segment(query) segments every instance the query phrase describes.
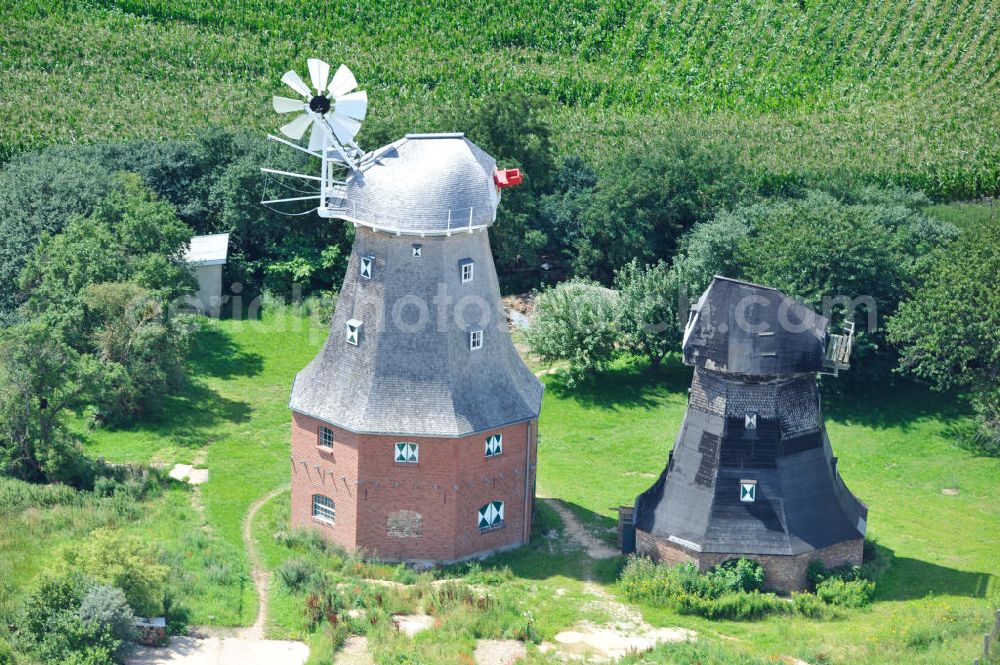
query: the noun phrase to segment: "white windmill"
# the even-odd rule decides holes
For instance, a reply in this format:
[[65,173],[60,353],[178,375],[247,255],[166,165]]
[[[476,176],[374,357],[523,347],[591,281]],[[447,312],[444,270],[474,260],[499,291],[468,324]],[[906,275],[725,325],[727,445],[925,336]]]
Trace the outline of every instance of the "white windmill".
[[341,197],[346,184],[345,177],[360,174],[357,161],[363,154],[354,140],[366,115],[368,100],[366,91],[356,91],[357,82],[353,74],[345,65],[341,65],[330,79],[330,64],[315,58],[307,60],[312,88],[293,70],[286,72],[280,80],[300,95],[300,99],[278,96],[273,97],[273,109],[280,114],[301,113],[279,129],[281,133],[294,141],[299,141],[311,129],[307,148],[272,134],[268,138],[320,159],[321,165],[319,176],[263,167],[263,172],[276,176],[294,178],[319,183],[319,193],[304,196],[263,200],[263,204],[274,209],[278,204],[316,200],[318,205],[309,211],[316,210],[322,216],[331,216],[331,203]]

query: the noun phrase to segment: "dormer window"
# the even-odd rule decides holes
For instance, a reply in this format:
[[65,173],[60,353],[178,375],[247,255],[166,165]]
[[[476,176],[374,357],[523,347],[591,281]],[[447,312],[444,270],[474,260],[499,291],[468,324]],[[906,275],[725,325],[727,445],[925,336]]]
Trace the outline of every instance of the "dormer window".
[[362,278],[371,279],[373,274],[374,256],[363,256],[360,261],[360,274]]
[[480,350],[483,346],[483,330],[474,330],[469,333],[469,344],[470,350]]
[[461,282],[464,283],[472,282],[474,275],[474,262],[470,259],[465,259],[460,262],[460,268]]
[[346,342],[358,347],[360,339],[362,323],[360,320],[352,319],[346,322]]
[[422,255],[422,244],[412,244],[412,256],[419,259]]

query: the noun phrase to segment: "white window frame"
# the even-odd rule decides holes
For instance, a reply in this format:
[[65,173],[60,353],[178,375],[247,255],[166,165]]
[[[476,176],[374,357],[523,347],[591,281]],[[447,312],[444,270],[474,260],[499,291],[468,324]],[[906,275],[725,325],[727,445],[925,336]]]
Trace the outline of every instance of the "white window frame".
[[[496,433],[486,437],[485,442],[485,458],[497,457],[503,453],[503,437],[502,433]],[[491,453],[491,442],[495,440],[496,444],[493,451]]]
[[470,350],[479,350],[483,348],[484,342],[484,332],[480,329],[469,331],[469,346]]
[[[312,516],[314,520],[330,525],[335,525],[335,504],[333,500],[326,496],[321,494],[312,494]],[[327,505],[324,501],[329,503]]]
[[332,429],[324,426],[320,426],[318,440],[320,446],[324,448],[332,448],[334,441],[334,434]]
[[474,263],[471,260],[461,263],[461,283],[467,283],[472,282],[474,278]]
[[345,322],[346,330],[346,343],[359,347],[359,343],[361,334],[361,330],[363,323],[359,320],[352,319]]
[[372,279],[374,267],[374,256],[363,256],[360,261],[360,276],[365,279]]
[[[419,461],[419,443],[402,441],[404,442],[396,442],[394,446],[394,461],[398,464],[417,464]],[[412,446],[412,450],[413,454],[411,459],[401,459],[400,454],[401,446]]]
[[[478,509],[476,519],[480,533],[487,533],[501,528],[505,526],[505,519],[504,502],[501,500],[494,500],[485,504]],[[493,521],[486,525],[482,525],[484,512],[490,509],[492,507],[497,514]],[[497,508],[497,503],[500,506]]]

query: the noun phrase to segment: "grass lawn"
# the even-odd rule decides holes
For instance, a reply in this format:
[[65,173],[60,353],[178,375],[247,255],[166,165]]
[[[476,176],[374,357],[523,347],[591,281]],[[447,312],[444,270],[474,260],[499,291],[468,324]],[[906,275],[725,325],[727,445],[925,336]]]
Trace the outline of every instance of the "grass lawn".
[[[812,663],[896,663],[948,663],[972,661],[1000,595],[1000,504],[994,499],[1000,460],[977,457],[957,446],[955,432],[967,416],[951,397],[904,384],[861,395],[831,396],[824,401],[830,436],[848,486],[870,506],[869,534],[894,560],[878,584],[877,602],[868,610],[846,611],[827,622],[788,617],[751,623],[713,622],[652,607],[641,608],[651,624],[693,627],[705,636],[726,635],[721,648],[760,655],[793,654]],[[286,311],[255,322],[223,321],[209,324],[197,347],[194,384],[181,396],[173,399],[161,420],[130,431],[84,431],[89,452],[113,461],[204,462],[212,476],[199,492],[205,519],[191,506],[192,490],[178,485],[153,502],[152,515],[129,526],[162,543],[190,572],[188,603],[195,622],[249,624],[256,610],[240,536],[240,521],[255,498],[288,482],[289,415],[286,404],[291,378],[318,350],[326,330]],[[684,413],[690,371],[673,362],[654,375],[641,363],[618,364],[592,386],[570,392],[549,375],[540,427],[539,494],[561,498],[589,524],[601,530],[613,525],[614,506],[629,504],[661,470]],[[508,566],[514,574],[512,594],[535,610],[540,633],[545,637],[587,615],[583,579],[589,574],[614,594],[618,559],[590,568],[577,553],[558,549],[559,517],[544,507],[539,516],[540,537],[525,549],[495,557],[488,566]],[[253,527],[267,566],[274,569],[290,555],[272,536],[286,522],[287,493],[263,506]],[[276,583],[272,585],[269,636],[305,636],[300,600]],[[6,565],[15,550],[23,555],[14,568],[25,576],[35,569],[22,561],[39,559],[57,543],[58,533],[43,541],[21,542],[5,520],[0,520]],[[560,587],[565,601],[552,604]],[[200,582],[220,581],[214,590]]]

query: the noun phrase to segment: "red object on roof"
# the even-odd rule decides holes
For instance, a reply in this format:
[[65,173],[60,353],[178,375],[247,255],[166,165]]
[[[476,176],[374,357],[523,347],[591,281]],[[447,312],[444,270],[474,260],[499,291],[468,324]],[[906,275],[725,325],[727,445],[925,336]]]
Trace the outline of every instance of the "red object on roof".
[[521,184],[523,179],[519,169],[497,169],[494,175],[494,179],[497,186],[502,189],[512,187]]

